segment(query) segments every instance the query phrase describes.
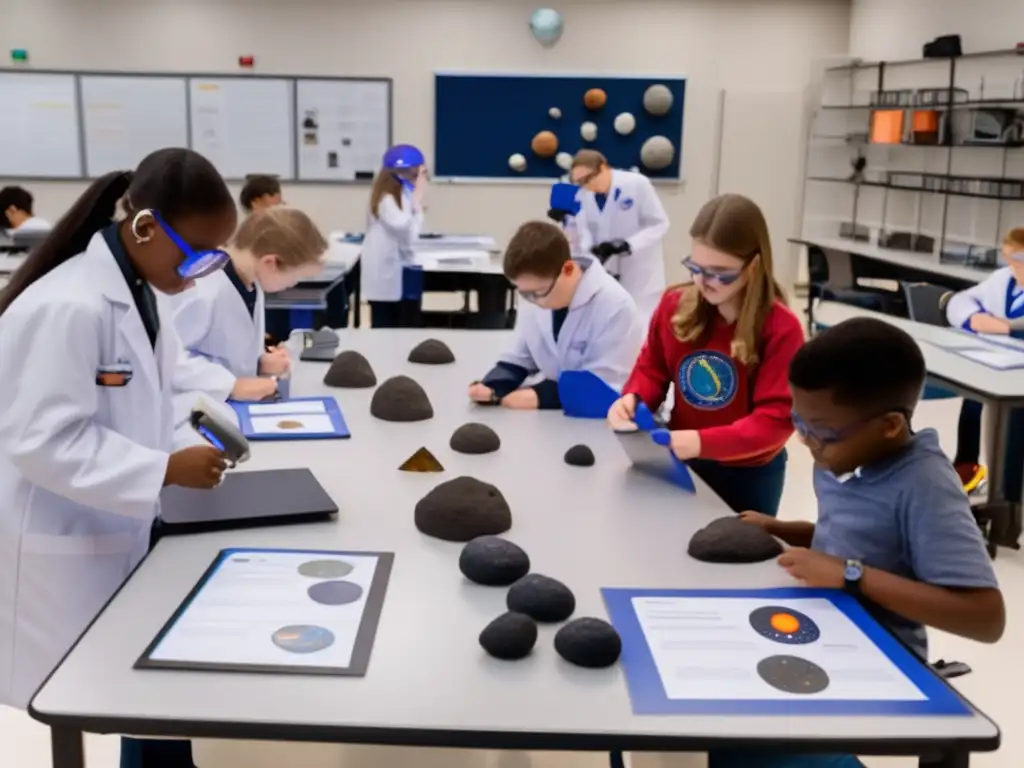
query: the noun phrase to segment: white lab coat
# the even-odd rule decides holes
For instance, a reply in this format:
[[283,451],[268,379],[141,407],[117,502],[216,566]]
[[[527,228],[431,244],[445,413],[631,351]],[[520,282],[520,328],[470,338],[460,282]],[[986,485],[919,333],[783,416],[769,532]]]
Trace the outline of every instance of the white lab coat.
[[[85,252],[62,264],[28,288],[0,318],[0,357],[6,372],[0,379],[0,542],[0,703],[24,707],[37,687],[145,555],[164,480],[172,439],[172,380],[181,347],[167,316],[154,351],[126,281],[102,236],[95,235]],[[124,387],[99,386],[96,375],[110,366],[133,372],[130,382]]]
[[52,229],[51,224],[47,221],[37,216],[33,216],[26,220],[18,227],[10,231],[13,232],[45,232]]
[[402,299],[403,268],[414,263],[413,247],[419,237],[423,224],[423,212],[415,207],[410,193],[403,190],[403,204],[399,206],[390,194],[383,196],[378,207],[378,216],[369,215],[367,229],[361,252],[361,296],[368,301],[398,301]]
[[557,381],[561,372],[571,370],[586,370],[596,375],[617,391],[623,386],[631,371],[645,337],[644,323],[631,296],[593,257],[578,256],[575,260],[585,268],[556,341],[553,332],[552,311],[526,301],[520,301],[512,347],[499,360],[525,368],[531,375],[540,374],[543,378]]
[[598,207],[595,194],[582,189],[577,196],[581,206],[575,222],[579,235],[579,246],[582,253],[589,254],[592,246],[616,239],[626,240],[632,249],[629,255],[611,257],[605,264],[606,271],[619,277],[621,284],[635,300],[642,316],[646,319],[653,314],[666,287],[666,280],[662,241],[669,227],[667,215],[650,180],[644,175],[628,171],[612,170],[612,181],[603,211]]
[[982,282],[952,296],[947,303],[946,310],[947,319],[952,326],[969,330],[969,321],[971,316],[979,312],[984,312],[1003,319],[1014,320],[1024,318],[1024,290],[1017,283],[1010,268],[1004,267],[994,272]]

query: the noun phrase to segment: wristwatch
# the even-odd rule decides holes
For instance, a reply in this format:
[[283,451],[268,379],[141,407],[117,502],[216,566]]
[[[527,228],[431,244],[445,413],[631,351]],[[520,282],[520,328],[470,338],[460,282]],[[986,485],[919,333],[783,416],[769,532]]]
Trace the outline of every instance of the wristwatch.
[[858,597],[861,593],[861,581],[863,574],[864,567],[862,562],[858,559],[848,559],[845,561],[844,574],[844,592]]

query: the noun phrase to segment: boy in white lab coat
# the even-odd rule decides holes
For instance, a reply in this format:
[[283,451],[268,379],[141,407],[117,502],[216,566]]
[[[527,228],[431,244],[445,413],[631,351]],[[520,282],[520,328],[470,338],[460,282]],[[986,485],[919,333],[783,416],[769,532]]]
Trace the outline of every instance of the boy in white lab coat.
[[579,250],[584,253],[591,253],[600,259],[609,273],[617,277],[635,301],[644,318],[649,318],[658,304],[666,286],[662,241],[669,227],[669,220],[651,181],[640,173],[612,169],[603,155],[595,150],[585,149],[576,153],[570,173],[572,182],[582,188],[579,195],[580,209],[575,221],[579,236]]
[[51,229],[50,223],[40,217],[34,215],[33,211],[34,199],[31,193],[19,186],[8,186],[0,189],[0,229],[5,229],[11,232],[46,231]]
[[[504,259],[504,272],[524,300],[519,307],[513,344],[489,373],[469,386],[469,397],[477,402],[521,409],[560,409],[558,378],[563,371],[589,371],[618,392],[628,375],[644,338],[644,325],[633,300],[622,286],[604,270],[597,260],[584,254],[572,259],[569,243],[561,229],[552,223],[536,221],[522,225],[509,243]],[[540,380],[524,387],[530,379]]]

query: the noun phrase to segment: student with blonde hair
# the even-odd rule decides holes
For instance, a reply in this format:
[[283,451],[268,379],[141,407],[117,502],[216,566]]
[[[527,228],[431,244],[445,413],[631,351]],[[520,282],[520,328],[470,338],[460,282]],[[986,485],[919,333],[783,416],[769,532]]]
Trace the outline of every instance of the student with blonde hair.
[[737,512],[752,510],[775,516],[783,488],[786,458],[785,445],[793,431],[788,374],[789,363],[804,341],[800,320],[787,308],[783,292],[773,276],[770,240],[763,213],[754,202],[738,194],[725,194],[705,203],[691,227],[692,253],[683,261],[694,282],[666,290],[653,316],[643,348],[620,397],[607,414],[613,428],[633,421],[638,402],[657,412],[673,383],[675,392],[670,422],[672,450]]
[[[218,401],[228,400],[257,401],[273,395],[277,389],[276,377],[290,372],[290,361],[285,347],[265,348],[264,292],[280,292],[316,275],[322,270],[322,259],[328,247],[327,240],[307,214],[295,208],[272,207],[254,213],[244,220],[227,248],[230,260],[222,272],[212,276],[176,298],[174,320],[176,329],[190,355],[188,381],[198,390]],[[183,405],[175,408],[178,419],[186,409]],[[194,394],[190,394],[188,408],[194,401]]]

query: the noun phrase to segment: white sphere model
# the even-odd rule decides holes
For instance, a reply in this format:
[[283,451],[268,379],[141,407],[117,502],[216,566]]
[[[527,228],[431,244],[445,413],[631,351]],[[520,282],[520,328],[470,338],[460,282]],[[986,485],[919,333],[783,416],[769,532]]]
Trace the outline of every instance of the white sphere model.
[[561,152],[556,155],[556,165],[563,170],[567,171],[571,169],[573,157],[569,152]]
[[549,117],[556,120],[562,118],[562,113],[559,107],[551,107],[548,111]]
[[580,129],[581,137],[586,141],[593,142],[597,137],[598,129],[595,123],[588,121],[582,124]]
[[561,14],[556,10],[549,8],[539,8],[532,13],[530,19],[531,32],[537,41],[546,46],[555,45],[561,36],[564,28],[564,22]]
[[643,102],[645,110],[650,114],[656,116],[662,116],[667,114],[671,109],[674,101],[672,93],[667,86],[661,84],[657,84],[649,87],[644,93]]
[[522,172],[526,170],[527,164],[525,156],[520,153],[516,153],[509,156],[508,163],[510,169],[517,172]]
[[614,120],[613,126],[616,132],[621,135],[629,135],[636,129],[636,119],[630,112],[623,112],[616,116]]
[[674,145],[666,136],[654,136],[643,143],[640,154],[642,164],[650,170],[662,170],[670,166],[674,159],[675,151]]

